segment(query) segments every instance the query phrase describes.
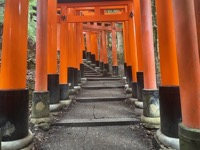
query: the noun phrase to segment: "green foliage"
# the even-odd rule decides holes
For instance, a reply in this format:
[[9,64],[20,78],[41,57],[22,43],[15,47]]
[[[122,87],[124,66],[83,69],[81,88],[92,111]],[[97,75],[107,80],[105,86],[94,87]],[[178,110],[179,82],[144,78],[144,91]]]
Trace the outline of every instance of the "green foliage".
[[37,6],[36,5],[37,1],[35,0],[29,0],[29,9],[28,24],[28,36],[29,40],[32,40],[30,41],[35,42],[36,40],[36,17],[35,13],[36,15],[36,10],[35,10],[32,8]]
[[4,15],[4,8],[5,0],[0,0],[0,25],[4,24],[3,23]]

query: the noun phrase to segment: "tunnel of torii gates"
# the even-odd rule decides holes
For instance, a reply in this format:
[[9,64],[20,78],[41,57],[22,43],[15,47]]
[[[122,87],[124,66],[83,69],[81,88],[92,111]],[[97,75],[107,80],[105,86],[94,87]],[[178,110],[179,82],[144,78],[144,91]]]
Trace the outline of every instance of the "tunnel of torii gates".
[[[69,93],[75,91],[83,78],[83,58],[87,59],[86,63],[91,63],[101,71],[105,73],[109,71],[106,44],[106,32],[112,32],[113,75],[117,75],[117,70],[116,32],[123,32],[125,69],[126,81],[129,87],[132,88],[132,98],[137,99],[134,104],[138,107],[143,106],[143,114],[141,120],[147,128],[160,128],[157,132],[155,137],[163,144],[177,149],[182,149],[191,150],[200,148],[200,77],[199,55],[200,39],[200,1],[196,0],[157,0],[156,2],[161,75],[162,83],[158,90],[156,84],[155,65],[151,10],[151,0],[92,1],[46,0],[37,0],[36,66],[35,87],[32,100],[31,122],[34,124],[47,123],[51,122],[50,110],[59,109],[61,104],[65,104],[65,100],[69,99]],[[26,86],[27,56],[27,35],[28,13],[28,0],[6,0],[5,7],[5,17],[4,22],[0,80],[0,117],[2,132],[2,149],[20,149],[30,144],[33,138],[32,133],[28,130],[29,107],[28,90]],[[59,74],[57,67],[57,60],[58,50],[60,54],[60,61]],[[122,23],[123,29],[116,28],[116,23]],[[113,13],[108,14],[106,10],[118,10]]]

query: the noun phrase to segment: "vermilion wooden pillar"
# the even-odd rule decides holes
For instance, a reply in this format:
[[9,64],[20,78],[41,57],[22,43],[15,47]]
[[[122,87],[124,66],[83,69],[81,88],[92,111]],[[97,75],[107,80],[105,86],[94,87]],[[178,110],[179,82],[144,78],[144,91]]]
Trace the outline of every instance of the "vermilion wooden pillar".
[[95,61],[96,67],[99,67],[99,57],[98,44],[98,38],[99,34],[95,34],[95,40],[94,38],[95,44],[94,42],[95,56]]
[[141,19],[142,39],[143,60],[144,72],[144,80],[143,101],[143,111],[142,122],[144,122],[146,127],[149,128],[159,128],[160,120],[159,99],[158,92],[156,84],[155,62],[154,54],[153,39],[152,15],[151,12],[151,0],[142,0],[140,1],[141,7]]
[[91,62],[93,67],[95,67],[96,60],[95,59],[95,55],[96,51],[95,53],[96,49],[96,34],[95,33],[91,33],[90,36],[90,42],[91,46],[90,44],[91,52]]
[[161,1],[156,1],[157,14],[158,28],[158,34],[159,40],[158,38],[159,45],[160,63],[161,79],[162,83],[160,87],[159,88],[159,92],[161,123],[161,129],[157,131],[157,136],[158,140],[166,146],[169,146],[176,149],[179,149],[178,132],[178,125],[181,120],[180,98],[179,85],[178,70],[177,57],[175,40],[174,23],[174,18],[172,8],[172,0],[163,0]]
[[37,24],[36,43],[36,71],[35,88],[35,92],[33,93],[32,104],[32,123],[39,124],[41,120],[42,123],[41,117],[47,119],[44,121],[49,122],[50,122],[49,113],[49,99],[50,99],[49,95],[49,91],[47,91],[47,44],[48,18],[48,1],[38,0],[37,3]]
[[[77,34],[74,32],[76,31],[75,28],[75,23],[68,23],[67,28],[68,38],[67,42],[67,46],[68,54],[70,57],[67,57],[69,62],[68,73],[68,82],[71,90],[74,89],[74,84],[75,78],[74,78],[76,73],[75,72],[76,60],[75,43],[74,45],[75,35],[73,34]],[[67,8],[67,15],[72,16],[76,15],[75,14],[74,8]]]
[[[14,1],[10,0],[6,0],[5,5],[4,25],[3,32],[2,55],[0,82],[0,117],[1,129],[4,134],[0,136],[2,136],[1,148],[4,149],[7,147],[9,149],[20,149],[24,148],[31,143],[33,138],[32,133],[28,129],[29,105],[29,99],[28,97],[29,93],[27,88],[26,90],[27,53],[27,46],[28,8],[28,0],[16,0]],[[15,147],[14,143],[19,140],[19,144]],[[21,143],[21,142],[25,140],[25,143]],[[10,128],[15,130],[9,130]]]
[[200,1],[196,0],[194,0],[195,10],[196,21],[197,31],[198,40],[199,54],[199,59],[200,57]]
[[179,126],[180,150],[193,149],[198,149],[200,145],[200,108],[199,110],[200,102],[199,92],[200,90],[200,79],[199,77],[200,73],[199,56],[198,43],[196,23],[195,16],[195,12],[194,7],[195,9],[194,1],[186,0],[175,0],[177,1],[172,1],[173,5],[175,32],[176,44],[178,60],[178,68],[179,76],[180,90],[181,100],[182,118],[182,122]]
[[86,33],[86,42],[87,54],[86,54],[88,62],[89,61],[91,61],[91,39],[89,38],[91,38],[89,33]]
[[126,73],[127,83],[129,87],[131,87],[132,77],[132,70],[131,57],[130,42],[131,44],[130,40],[129,35],[130,37],[129,32],[130,34],[129,29],[129,22],[127,21],[125,21],[124,26],[125,42],[126,50],[125,48],[126,52],[126,61],[127,59],[126,66]]
[[104,64],[103,69],[104,67],[103,74],[106,76],[109,71],[108,57],[107,53],[106,38],[106,31],[102,31],[102,47],[103,53],[102,51],[103,58],[103,62]]
[[50,94],[50,111],[57,111],[61,109],[61,104],[59,103],[60,97],[60,91],[59,80],[59,76],[57,73],[57,1],[55,0],[52,0],[48,1],[48,41],[47,50],[48,48],[47,59],[47,64],[48,82],[48,90]]
[[[129,47],[130,51],[129,56],[130,54],[130,60],[132,72],[132,80],[129,81],[129,86],[131,93],[132,91],[132,96],[133,98],[137,98],[137,81],[136,74],[138,71],[138,66],[137,49],[136,37],[135,34],[136,36],[135,29],[135,19],[133,15],[134,11],[133,6],[133,4],[129,4],[128,7],[129,14],[130,14],[128,22],[128,26],[129,32],[128,31],[129,39]],[[129,90],[126,91],[129,92]]]
[[127,40],[128,40],[125,26],[125,21],[123,24],[123,36],[124,50],[124,73],[126,77],[127,75],[127,60],[128,62],[127,57],[127,53],[128,47]]
[[112,29],[113,27],[112,32],[112,60],[113,58],[112,71],[113,75],[116,76],[118,75],[118,69],[117,54],[117,48],[116,43],[117,45],[116,38],[115,23],[112,23]]
[[144,87],[144,83],[143,66],[143,62],[142,45],[142,40],[141,33],[142,35],[141,28],[141,23],[140,0],[135,0],[133,1],[134,3],[134,10],[135,26],[136,37],[137,49],[138,71],[136,74],[137,80],[137,95],[138,101],[135,101],[135,103],[136,107],[141,108],[143,108],[143,106],[142,91]]
[[100,68],[100,72],[103,72],[103,68],[104,64],[103,59],[104,55],[103,57],[103,48],[102,35],[102,31],[100,34],[100,64],[99,62]]
[[67,40],[68,42],[67,29],[68,25],[65,18],[67,14],[67,10],[66,6],[62,6],[64,7],[61,7],[61,16],[60,31],[59,36],[60,34],[60,41],[58,41],[58,42],[60,46],[60,64],[59,75],[60,93],[60,102],[64,102],[65,100],[69,99],[69,91],[68,76],[68,72],[69,60],[67,59],[68,57],[68,53]]

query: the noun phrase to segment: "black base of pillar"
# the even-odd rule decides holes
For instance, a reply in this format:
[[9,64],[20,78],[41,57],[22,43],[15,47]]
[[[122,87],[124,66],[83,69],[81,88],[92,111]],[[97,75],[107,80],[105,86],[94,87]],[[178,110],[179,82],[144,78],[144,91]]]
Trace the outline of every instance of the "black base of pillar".
[[9,141],[18,140],[24,138],[29,134],[28,127],[29,107],[29,93],[28,89],[23,89],[25,90],[0,90],[0,121],[2,132],[4,133],[2,139],[2,141]]
[[180,146],[180,150],[199,150],[200,146],[200,129],[195,129],[189,128],[185,126],[181,123],[179,125],[179,132]]
[[79,69],[77,72],[77,79],[78,83],[81,83],[81,71]]
[[95,58],[95,54],[91,54],[91,60],[92,64],[95,64],[96,62]]
[[112,66],[112,73],[114,76],[118,76],[119,74],[118,66]]
[[84,49],[83,52],[83,59],[87,59],[87,53]]
[[85,77],[84,76],[84,64],[80,64],[80,66],[81,78]]
[[74,68],[74,86],[78,86],[78,69],[76,68]]
[[137,99],[138,98],[137,91],[137,82],[132,82],[132,98],[133,98]]
[[87,60],[90,61],[91,61],[91,52],[87,52]]
[[155,90],[147,89],[143,89],[143,115],[146,117],[151,117],[153,118],[160,117],[159,99],[159,93],[157,89]]
[[74,88],[74,68],[72,67],[68,67],[68,78],[69,88],[72,89]]
[[127,82],[130,88],[132,85],[132,66],[127,66]]
[[60,100],[65,100],[69,99],[69,85],[67,84],[60,84]]
[[128,64],[124,63],[124,76],[127,76],[127,65]]
[[102,62],[99,63],[100,71],[103,71],[104,67],[104,63]]
[[99,68],[99,61],[97,61],[95,63],[97,68],[98,66]]
[[58,104],[60,99],[60,92],[59,79],[59,75],[57,74],[49,74],[48,77],[48,89],[50,96],[50,104]]
[[137,72],[137,90],[138,94],[137,92],[138,97],[138,101],[143,101],[142,94],[142,92],[144,88],[144,77],[143,72]]
[[107,72],[108,74],[109,70],[109,64],[104,64],[104,68]]
[[180,94],[179,87],[177,86],[160,86],[159,89],[160,108],[161,124],[161,132],[165,135],[169,137],[176,138],[178,138],[178,125],[181,121],[181,109],[180,98]]

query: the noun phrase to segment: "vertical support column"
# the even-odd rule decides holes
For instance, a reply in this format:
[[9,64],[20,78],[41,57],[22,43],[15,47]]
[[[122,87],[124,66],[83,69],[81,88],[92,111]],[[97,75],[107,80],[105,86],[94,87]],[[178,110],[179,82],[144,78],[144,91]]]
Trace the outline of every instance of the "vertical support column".
[[144,83],[143,66],[143,60],[142,47],[141,26],[141,22],[140,1],[138,0],[134,0],[134,10],[135,26],[136,37],[137,49],[138,71],[136,74],[137,80],[137,99],[139,100],[135,101],[135,103],[136,107],[141,108],[143,108],[143,104],[142,91],[144,88]]
[[66,18],[67,10],[66,6],[62,6],[61,9],[61,15],[60,32],[60,41],[57,42],[60,43],[60,72],[59,76],[60,92],[60,102],[61,104],[65,104],[65,103],[69,98],[69,92],[68,75],[68,70],[69,62],[67,58],[68,58],[67,39],[67,28],[68,26],[66,22]]
[[124,73],[125,77],[124,78],[126,83],[127,79],[127,73],[128,59],[127,52],[128,54],[128,46],[127,41],[128,43],[128,37],[126,31],[126,23],[127,21],[123,23],[123,35],[124,49]]
[[[130,15],[132,14],[133,14],[133,4],[129,4],[128,8],[129,14],[130,14],[128,22],[129,34],[128,33],[129,37],[129,44],[130,52],[129,54],[131,57],[130,61],[132,69],[132,80],[129,81],[129,84],[130,92],[132,92],[132,96],[133,98],[137,98],[137,81],[136,74],[138,70],[138,65],[137,54],[137,50],[135,29],[135,21],[134,16]],[[129,90],[126,91],[129,92]]]
[[38,0],[37,3],[37,21],[36,50],[36,72],[35,89],[32,100],[32,120],[31,120],[33,124],[40,124],[44,125],[43,122],[49,123],[50,121],[49,114],[49,102],[50,96],[49,98],[49,93],[47,90],[47,40],[48,20],[48,1]]
[[160,60],[161,74],[161,78],[162,84],[159,88],[160,111],[161,121],[161,126],[160,130],[157,131],[156,136],[159,141],[166,146],[171,147],[177,149],[181,149],[179,148],[178,131],[178,125],[181,120],[181,113],[179,85],[178,72],[177,57],[175,40],[174,25],[174,20],[172,6],[172,0],[164,0],[156,2],[157,12],[158,29],[159,45]]
[[95,50],[96,44],[95,46],[96,42],[96,37],[95,39],[96,34],[95,33],[91,33],[93,34],[90,34],[90,40],[91,46],[90,44],[91,50],[91,61],[92,65],[91,63],[92,67],[95,67],[96,60],[95,59]]
[[102,51],[103,57],[103,64],[104,62],[103,71],[103,76],[107,76],[107,74],[109,71],[108,57],[107,53],[106,38],[106,32],[104,31],[102,31],[102,45],[103,53]]
[[84,66],[83,61],[87,60],[86,59],[86,55],[85,44],[85,35],[83,33],[83,23],[81,26],[81,37],[82,41],[81,39],[82,54],[82,58],[80,59],[84,59],[80,61],[82,61],[80,65],[81,74],[81,78],[85,77],[84,76]]
[[100,34],[100,65],[99,63],[100,67],[100,72],[103,72],[103,68],[104,64],[103,59],[104,55],[103,57],[103,46],[102,35],[102,31]]
[[198,40],[199,54],[199,60],[200,58],[200,1],[196,0],[194,0],[195,10],[196,21],[197,31]]
[[199,76],[200,74],[199,55],[196,24],[195,16],[195,12],[194,7],[195,9],[194,1],[186,0],[175,0],[177,1],[172,1],[173,7],[174,16],[175,32],[176,44],[178,60],[179,84],[180,83],[181,106],[182,112],[182,122],[179,126],[180,150],[197,149],[200,147],[200,101],[199,93],[200,91],[200,80]]
[[61,109],[61,104],[59,103],[60,97],[60,91],[59,80],[59,76],[57,73],[57,1],[55,0],[50,0],[52,1],[48,1],[48,43],[47,50],[48,48],[47,60],[47,64],[48,82],[48,89],[50,96],[50,111],[57,111]]
[[112,53],[113,63],[112,70],[113,76],[117,76],[118,74],[118,69],[117,54],[117,50],[116,43],[117,45],[116,40],[116,33],[115,28],[115,24],[113,21],[112,26]]
[[95,34],[94,44],[95,46],[94,45],[95,53],[95,62],[96,68],[97,66],[99,70],[99,58],[98,45],[98,33]]
[[[67,24],[67,29],[68,37],[69,37],[67,41],[67,47],[68,55],[70,55],[70,57],[68,57],[69,62],[68,71],[68,81],[70,89],[71,92],[69,93],[73,93],[75,77],[75,67],[74,62],[76,61],[75,54],[74,38],[75,27],[75,23],[67,23],[68,25]],[[73,16],[74,14],[74,9],[72,8],[67,8],[67,15],[69,15]]]
[[90,34],[88,33],[86,33],[86,43],[87,53],[86,54],[88,63],[91,63],[91,43]]
[[[124,23],[125,29],[125,36],[126,44],[125,42],[126,46],[126,53],[127,65],[126,70],[127,86],[127,90],[130,86],[131,88],[132,77],[133,79],[132,75],[132,71],[131,60],[131,58],[130,43],[129,45],[130,41],[129,36],[129,25],[128,21],[125,21],[125,25]],[[130,88],[129,92],[133,91],[131,89]]]
[[[6,148],[11,149],[20,149],[24,148],[31,143],[33,138],[32,133],[28,130],[29,107],[29,99],[28,97],[29,93],[27,88],[26,90],[27,53],[27,46],[28,8],[28,0],[16,0],[14,1],[10,0],[6,0],[5,7],[4,23],[3,34],[2,53],[2,57],[0,81],[0,107],[1,129],[3,133],[2,137],[1,148],[4,149]],[[19,141],[19,145],[15,146],[16,141]],[[21,142],[25,140],[25,144]]]
[[142,38],[142,45],[143,55],[144,75],[144,80],[143,101],[143,114],[141,118],[141,121],[145,123],[145,127],[150,128],[159,128],[160,124],[160,119],[159,100],[159,96],[158,91],[156,85],[155,61],[154,55],[153,38],[153,34],[151,8],[151,0],[142,0],[140,1],[141,7],[141,18]]

